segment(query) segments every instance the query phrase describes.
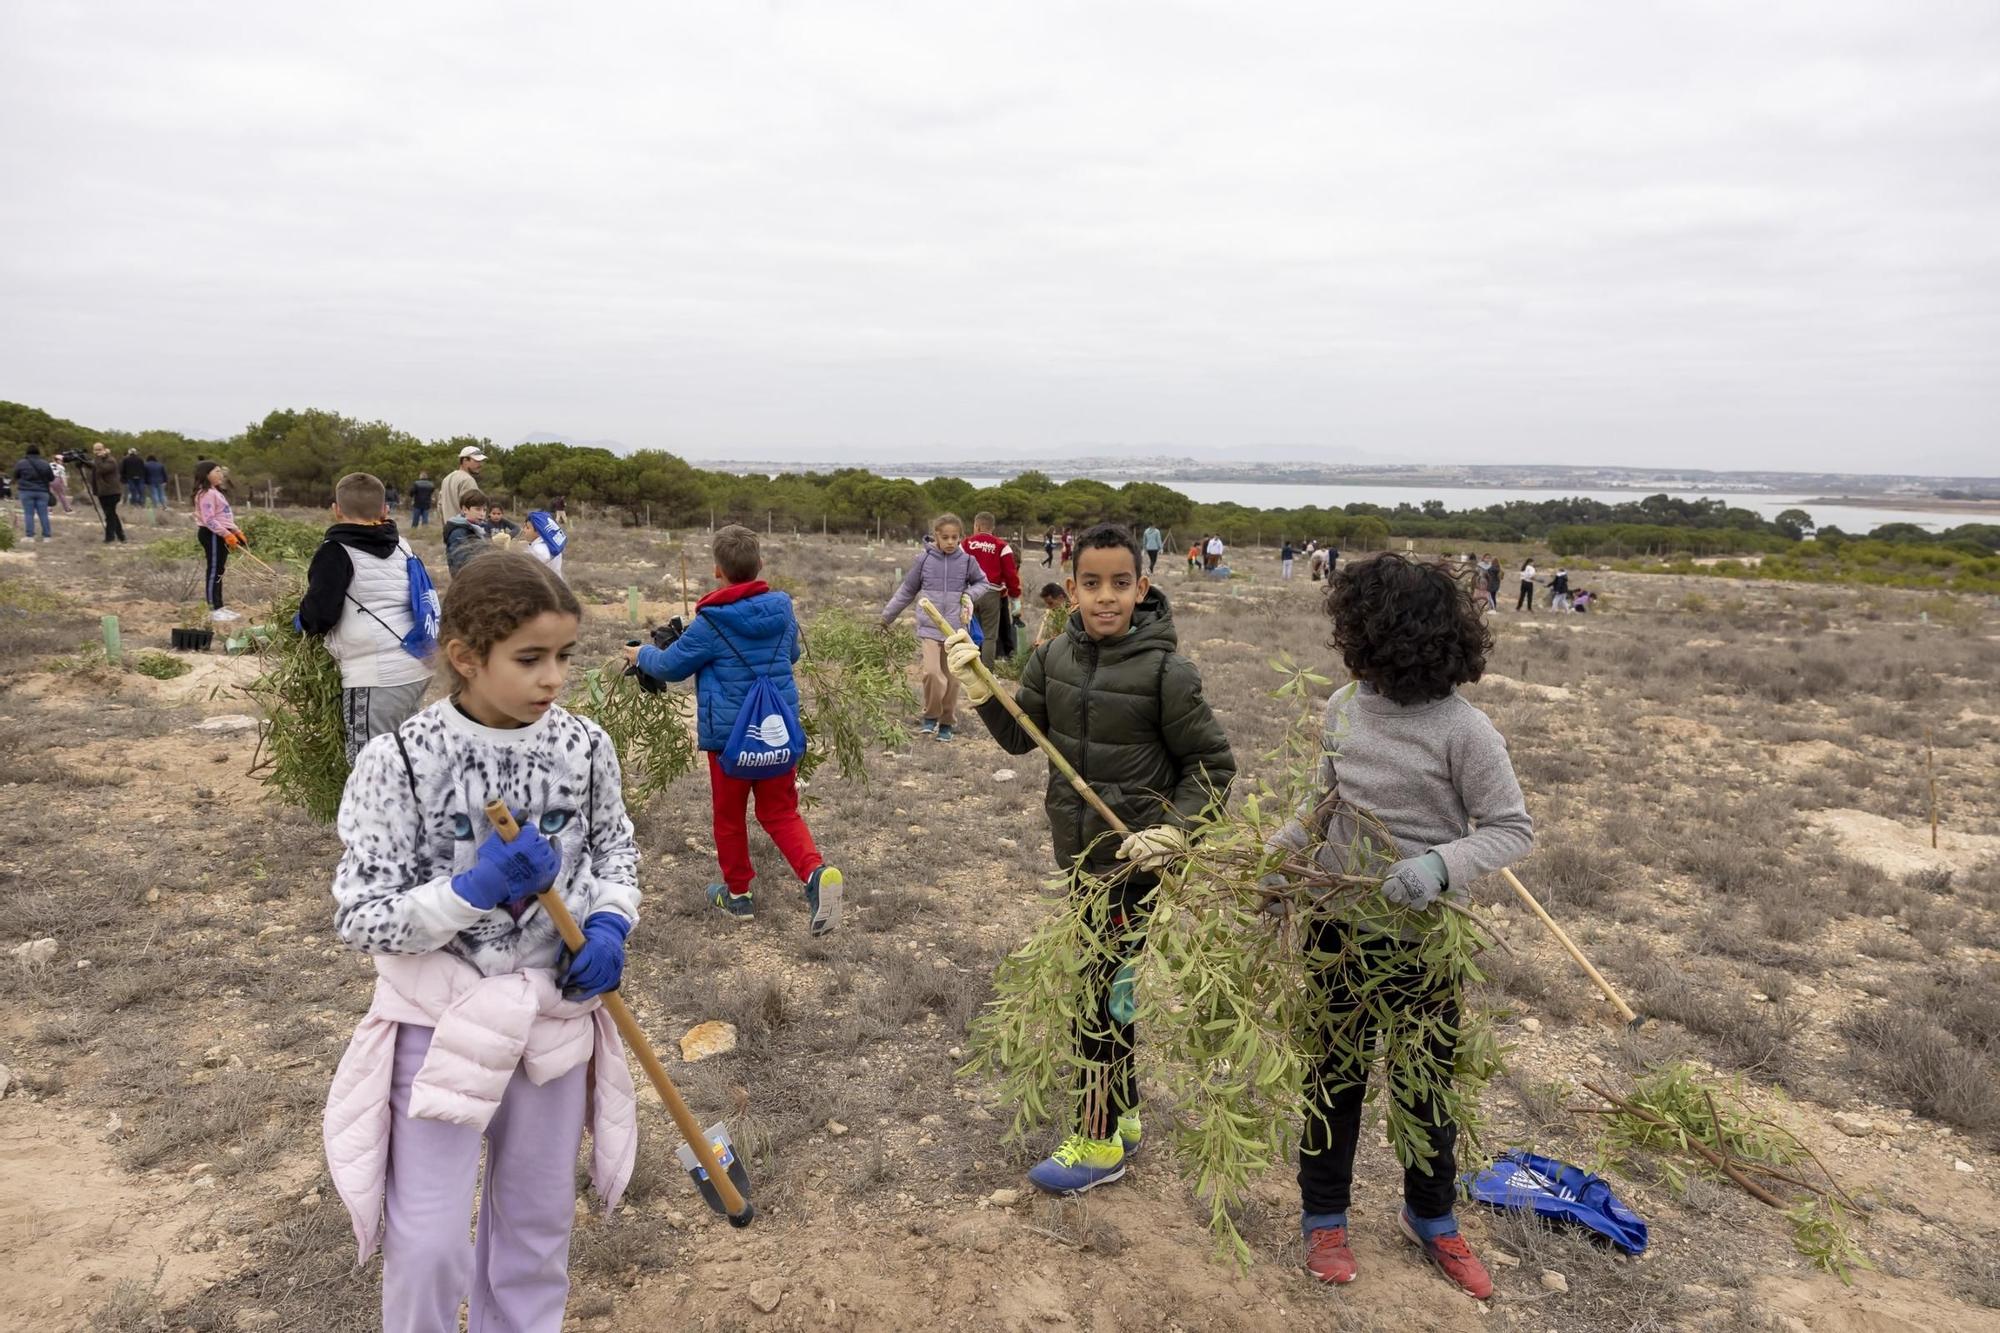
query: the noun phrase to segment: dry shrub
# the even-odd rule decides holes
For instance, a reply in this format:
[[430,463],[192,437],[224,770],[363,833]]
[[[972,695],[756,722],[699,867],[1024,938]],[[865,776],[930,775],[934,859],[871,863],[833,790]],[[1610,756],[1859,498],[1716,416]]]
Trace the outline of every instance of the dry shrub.
[[1931,1013],[1897,1004],[1867,1009],[1850,1018],[1841,1029],[1849,1044],[1850,1059],[1856,1069],[1908,1102],[1914,1112],[1984,1136],[2000,1131],[2000,1080],[1996,1080],[1993,1049],[1963,1043]]
[[1678,1024],[1709,1042],[1722,1065],[1758,1073],[1776,1082],[1785,1083],[1795,1072],[1794,1042],[1804,1025],[1804,1016],[1783,1002],[1767,1003],[1750,1000],[1740,984],[1724,987],[1694,975],[1686,968],[1650,953],[1630,957],[1627,972],[1638,1007],[1647,1014]]

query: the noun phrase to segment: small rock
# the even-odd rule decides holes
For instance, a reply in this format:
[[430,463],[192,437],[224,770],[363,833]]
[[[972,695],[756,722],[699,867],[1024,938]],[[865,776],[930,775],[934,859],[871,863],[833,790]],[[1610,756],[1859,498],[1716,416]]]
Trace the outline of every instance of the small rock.
[[1531,1034],[1538,1033],[1541,1029],[1541,1022],[1537,1019],[1530,1017],[1521,1019],[1519,1025],[1523,1031]]
[[993,772],[991,776],[993,781],[1002,783],[1014,781],[1017,776],[1016,771],[1011,769],[1001,769]]
[[683,1060],[688,1063],[735,1051],[737,1044],[737,1031],[734,1025],[717,1021],[709,1021],[695,1026],[680,1038],[679,1046]]
[[1875,1124],[1875,1132],[1886,1137],[1897,1137],[1903,1132],[1902,1127],[1890,1121],[1882,1121]]
[[44,937],[16,945],[10,955],[16,960],[26,966],[43,966],[53,961],[58,949],[57,941],[52,937]]
[[255,717],[241,714],[224,714],[209,718],[194,725],[192,729],[199,732],[214,734],[223,734],[257,730],[259,723]]
[[145,901],[149,904],[157,903],[160,899],[161,895],[160,889],[156,886],[148,888],[145,897]]
[[828,1120],[825,1125],[826,1131],[834,1138],[844,1137],[849,1131],[848,1126],[836,1120]]
[[1770,1002],[1771,998],[1767,993],[1752,991],[1749,996],[1753,1001],[1760,1002]]
[[1549,1291],[1559,1293],[1566,1293],[1568,1289],[1567,1281],[1563,1274],[1552,1270],[1544,1270],[1541,1274],[1539,1279],[1541,1287]]
[[5,1065],[0,1065],[0,1098],[4,1098],[12,1082],[12,1073]]
[[986,1202],[992,1206],[1001,1208],[1012,1207],[1019,1201],[1020,1193],[1018,1189],[1010,1188],[1001,1188],[995,1190],[987,1196]]
[[108,1117],[106,1123],[106,1133],[114,1136],[121,1134],[124,1126],[122,1116],[116,1112],[112,1112]]
[[1126,1243],[1121,1231],[1107,1222],[1098,1222],[1089,1228],[1087,1242],[1091,1249],[1107,1257],[1115,1257],[1122,1253]]
[[1965,1174],[1973,1174],[1977,1170],[1971,1164],[1961,1159],[1955,1159],[1953,1163],[1953,1171]]
[[1874,1126],[1869,1120],[1843,1112],[1834,1114],[1831,1118],[1832,1125],[1841,1133],[1850,1137],[1864,1137],[1873,1132]]
[[228,1061],[229,1057],[225,1047],[221,1045],[214,1045],[204,1051],[202,1063],[206,1067],[214,1068],[224,1066]]
[[93,965],[91,960],[87,959],[79,959],[75,964],[75,970],[80,971],[89,970]]
[[772,1313],[778,1308],[785,1290],[782,1280],[775,1278],[766,1278],[752,1282],[747,1289],[748,1298],[753,1306],[763,1313]]
[[1489,1249],[1486,1256],[1491,1262],[1500,1266],[1509,1268],[1518,1267],[1521,1262],[1520,1258],[1507,1251],[1498,1249]]

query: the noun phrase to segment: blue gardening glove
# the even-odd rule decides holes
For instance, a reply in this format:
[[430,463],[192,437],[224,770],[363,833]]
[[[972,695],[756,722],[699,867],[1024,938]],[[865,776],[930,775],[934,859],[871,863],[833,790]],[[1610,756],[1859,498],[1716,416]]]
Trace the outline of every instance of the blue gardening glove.
[[497,831],[491,832],[477,849],[474,866],[452,878],[452,889],[469,905],[490,911],[507,902],[536,895],[553,884],[561,868],[561,849],[547,840],[533,822],[517,811],[514,816],[521,829],[513,842],[504,841]]
[[1448,870],[1441,856],[1434,850],[1417,857],[1400,860],[1391,866],[1380,887],[1384,898],[1391,903],[1417,911],[1426,909],[1436,902],[1448,883]]
[[633,924],[627,918],[614,912],[598,912],[589,917],[583,925],[584,945],[573,957],[562,979],[565,999],[582,1000],[616,989],[619,984],[625,964],[625,939]]

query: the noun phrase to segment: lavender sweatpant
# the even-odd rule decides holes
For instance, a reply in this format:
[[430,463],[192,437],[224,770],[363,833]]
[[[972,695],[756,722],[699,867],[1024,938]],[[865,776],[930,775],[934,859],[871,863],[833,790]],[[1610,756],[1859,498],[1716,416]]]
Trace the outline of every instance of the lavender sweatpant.
[[587,1063],[539,1087],[518,1067],[484,1136],[488,1153],[474,1242],[467,1239],[467,1222],[480,1164],[482,1134],[473,1128],[407,1116],[411,1087],[431,1043],[433,1029],[403,1023],[396,1041],[383,1249],[383,1326],[385,1333],[456,1333],[460,1306],[469,1299],[469,1333],[554,1333],[561,1328],[569,1287],[567,1265],[575,1198],[575,1168],[585,1110]]

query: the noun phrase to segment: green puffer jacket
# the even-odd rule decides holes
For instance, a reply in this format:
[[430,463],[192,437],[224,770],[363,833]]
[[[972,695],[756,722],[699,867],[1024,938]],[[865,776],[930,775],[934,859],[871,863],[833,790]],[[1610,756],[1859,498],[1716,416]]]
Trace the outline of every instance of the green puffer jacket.
[[[1237,767],[1226,735],[1207,703],[1197,667],[1176,652],[1177,638],[1165,593],[1153,587],[1139,603],[1130,632],[1116,640],[1095,641],[1085,632],[1080,615],[1072,614],[1065,633],[1037,649],[1024,668],[1015,700],[1129,829],[1185,823],[1230,787]],[[1087,869],[1101,872],[1116,866],[1117,836],[1107,837],[1103,821],[1051,764],[1045,800],[1058,866],[1069,867],[1088,849]],[[1010,753],[1023,754],[1038,748],[996,697],[977,710],[996,740]]]

